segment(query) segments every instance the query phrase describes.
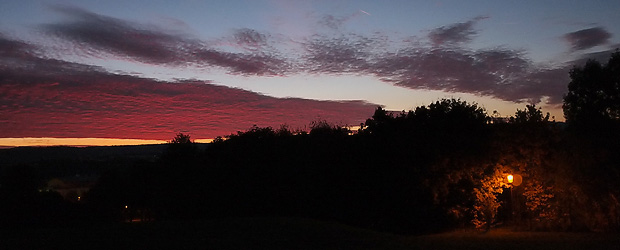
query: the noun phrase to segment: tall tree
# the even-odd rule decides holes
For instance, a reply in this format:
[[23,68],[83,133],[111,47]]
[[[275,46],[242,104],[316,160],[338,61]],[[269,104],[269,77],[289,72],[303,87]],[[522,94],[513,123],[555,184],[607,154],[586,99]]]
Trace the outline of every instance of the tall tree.
[[563,108],[565,117],[568,123],[576,126],[599,125],[613,121],[620,121],[620,52],[616,51],[611,57],[606,65],[602,65],[598,61],[590,60],[582,67],[575,67],[570,72],[571,81],[568,86],[568,93],[565,95]]

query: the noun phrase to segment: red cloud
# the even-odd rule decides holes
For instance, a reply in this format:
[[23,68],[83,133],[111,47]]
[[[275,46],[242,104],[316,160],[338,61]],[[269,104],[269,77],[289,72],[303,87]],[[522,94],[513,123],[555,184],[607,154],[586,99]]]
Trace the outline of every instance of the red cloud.
[[77,78],[69,80],[50,79],[33,84],[0,84],[1,105],[3,109],[3,118],[0,122],[0,137],[90,137],[113,138],[169,139],[176,131],[188,131],[194,138],[211,138],[249,129],[252,125],[277,127],[281,124],[287,124],[294,128],[301,128],[313,121],[319,119],[345,124],[359,124],[371,115],[375,105],[357,101],[342,102],[305,100],[295,98],[281,99],[264,96],[252,92],[200,82],[185,82],[169,83],[123,76],[108,76],[103,79],[92,81]]
[[371,115],[375,106],[361,101],[319,101],[295,98],[274,98],[248,91],[195,81],[165,82],[123,75],[110,74],[97,67],[37,57],[30,45],[0,36],[0,105],[2,112],[0,119],[0,137],[92,137],[107,138],[168,139],[179,131],[189,132],[195,138],[211,138],[245,130],[254,125],[276,127],[284,123],[293,128],[302,128],[314,120],[321,119],[336,123],[357,125]]

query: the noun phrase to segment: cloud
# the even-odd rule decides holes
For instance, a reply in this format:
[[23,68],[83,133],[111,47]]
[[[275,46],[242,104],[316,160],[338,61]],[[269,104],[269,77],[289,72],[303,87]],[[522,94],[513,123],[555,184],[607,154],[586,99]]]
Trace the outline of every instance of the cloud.
[[253,29],[243,28],[241,29],[237,29],[233,35],[235,43],[242,46],[246,47],[255,48],[260,48],[268,46],[268,35],[259,32]]
[[334,101],[318,101],[295,98],[278,99],[243,90],[213,85],[201,82],[159,82],[147,79],[140,79],[124,76],[108,76],[107,79],[98,80],[96,84],[72,84],[52,79],[18,87],[14,85],[0,84],[2,100],[3,114],[7,119],[0,122],[0,137],[78,137],[168,139],[177,131],[188,131],[196,138],[212,138],[248,129],[253,125],[277,127],[281,124],[287,124],[293,128],[301,128],[315,120],[320,119],[347,124],[358,124],[370,116],[375,106],[359,101],[338,102]]
[[[0,137],[88,137],[111,138],[170,139],[177,131],[187,131],[195,138],[211,138],[249,129],[252,125],[277,127],[281,124],[287,124],[293,128],[302,128],[314,120],[321,119],[344,124],[358,124],[368,118],[376,106],[362,101],[320,101],[295,98],[275,98],[244,90],[211,84],[207,81],[181,81],[169,82],[109,73],[97,67],[38,57],[28,53],[35,46],[2,37],[0,41],[1,62],[13,60],[14,64],[0,63],[0,105],[2,112],[0,123]],[[4,53],[9,47],[26,51],[12,56]]]
[[574,51],[580,50],[584,50],[600,45],[608,43],[611,37],[611,33],[610,33],[601,27],[593,27],[595,28],[584,29],[577,31],[565,34],[563,37],[570,45]]
[[200,49],[192,52],[192,57],[196,59],[199,65],[204,64],[221,66],[228,69],[228,72],[232,74],[249,75],[276,75],[281,74],[287,70],[287,65],[285,60],[267,55],[259,54],[248,55],[239,53],[232,53],[220,51],[213,49]]
[[600,51],[582,54],[579,58],[571,62],[571,65],[585,65],[588,60],[595,60],[603,64],[608,62],[612,54],[612,53],[617,52],[620,47],[620,43],[615,45],[609,46],[609,49],[607,50]]
[[4,34],[0,33],[0,55],[2,59],[9,58],[29,57],[34,53],[36,48],[24,42],[19,41],[8,38]]
[[481,20],[489,18],[485,16],[478,16],[466,22],[453,24],[448,26],[443,26],[435,29],[430,32],[428,36],[432,43],[437,46],[440,45],[452,45],[466,43],[472,40],[472,39],[477,33],[473,28],[475,24]]
[[[130,58],[145,63],[177,67],[189,65],[195,65],[201,67],[220,67],[228,70],[231,74],[254,75],[274,75],[279,74],[287,68],[285,61],[274,54],[270,54],[265,50],[252,53],[237,53],[219,50],[208,46],[205,42],[188,37],[182,34],[173,34],[151,26],[143,25],[90,12],[79,8],[62,6],[56,6],[52,8],[70,18],[68,22],[44,25],[42,30],[71,42],[72,46],[77,50],[83,51],[90,55],[98,55],[102,53]],[[260,33],[249,30],[242,30],[234,35],[239,44],[245,46],[257,46],[266,39]]]
[[359,101],[338,102],[334,101],[317,101],[294,98],[278,99],[257,94],[252,92],[198,82],[158,82],[147,79],[139,79],[123,76],[110,76],[106,79],[98,81],[96,85],[70,84],[55,79],[17,88],[13,85],[1,85],[3,113],[7,119],[0,122],[0,137],[84,137],[117,138],[168,139],[177,131],[188,131],[196,138],[213,138],[248,129],[253,125],[277,127],[281,124],[287,124],[294,128],[301,128],[319,118],[335,122],[358,124],[370,116],[375,106]]
[[[80,9],[68,7],[55,7],[68,18],[67,22],[45,25],[43,30],[69,41],[75,46],[95,54],[105,53],[125,57],[142,62],[174,67],[190,65],[207,68],[215,67],[222,68],[235,75],[285,76],[299,74],[329,75],[350,74],[374,76],[387,83],[413,89],[424,89],[477,94],[514,102],[534,102],[545,100],[553,104],[559,104],[566,89],[569,68],[564,65],[539,65],[532,62],[524,51],[502,47],[481,49],[473,49],[465,47],[478,33],[474,25],[489,17],[479,16],[463,22],[446,25],[432,30],[427,34],[431,44],[398,42],[391,37],[377,33],[372,35],[338,32],[317,33],[303,38],[293,38],[247,28],[235,29],[231,35],[208,42],[193,38],[187,35],[168,32],[161,29],[101,15]],[[567,34],[567,40],[573,41],[575,48],[582,48],[606,42],[610,35],[600,27]],[[345,17],[324,16],[320,23],[333,29],[340,29],[343,23],[362,12]],[[591,37],[599,37],[598,42],[591,42]]]
[[65,77],[81,75],[84,71],[90,74],[105,72],[102,68],[95,66],[72,63],[64,61],[42,57],[44,50],[26,42],[16,40],[5,36],[0,33],[0,78],[5,83],[14,83],[27,84],[38,79],[52,76]]
[[553,66],[536,65],[528,59],[524,51],[501,48],[494,48],[477,50],[456,46],[438,46],[426,47],[415,44],[400,46],[395,50],[390,51],[378,49],[395,45],[382,37],[371,37],[349,34],[337,36],[316,36],[305,43],[306,54],[302,63],[304,72],[315,74],[345,74],[372,75],[387,83],[412,89],[437,90],[451,92],[460,92],[492,97],[511,102],[539,102],[543,99],[551,104],[559,104],[566,89],[569,68],[563,65]]
[[376,41],[370,38],[362,36],[348,36],[342,35],[338,37],[318,36],[318,35],[305,42],[305,54],[302,69],[312,73],[320,74],[325,73],[335,74],[350,73],[357,73],[362,74],[366,73],[371,66],[370,60],[373,55],[372,46]]
[[73,7],[57,6],[52,8],[68,17],[71,21],[62,23],[45,25],[43,29],[55,35],[74,42],[81,49],[88,51],[93,54],[104,52],[112,54],[131,57],[145,62],[158,64],[171,63],[180,63],[182,54],[177,52],[189,49],[193,45],[189,41],[185,41],[173,35],[167,34],[163,32],[149,29],[133,23],[118,19],[96,14],[85,10]]
[[360,10],[357,11],[347,16],[341,16],[339,17],[331,15],[323,15],[321,19],[317,22],[321,25],[329,28],[333,30],[338,30],[342,28],[342,26],[351,20],[360,16],[366,15],[370,16],[371,15],[367,12]]
[[340,28],[349,18],[350,17],[336,17],[332,15],[325,15],[318,23],[327,27],[335,30]]
[[470,93],[480,95],[489,96],[508,101],[519,102],[523,101],[536,102],[546,97],[552,97],[553,102],[562,96],[565,87],[568,82],[568,69],[547,69],[539,68],[525,58],[523,52],[505,49],[472,50],[462,49],[431,48],[427,49],[412,48],[382,58],[373,68],[375,74],[385,81],[390,82],[396,85],[414,89],[443,90],[441,91]]

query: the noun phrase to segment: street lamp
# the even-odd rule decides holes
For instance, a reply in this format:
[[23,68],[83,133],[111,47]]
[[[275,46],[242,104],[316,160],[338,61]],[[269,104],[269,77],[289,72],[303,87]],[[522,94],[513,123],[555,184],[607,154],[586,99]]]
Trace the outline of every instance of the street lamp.
[[510,194],[510,216],[513,223],[514,223],[514,212],[515,208],[513,194],[513,187],[515,187],[519,186],[522,182],[522,176],[518,174],[514,175],[510,174],[507,176],[507,180],[510,185],[509,184]]
[[510,217],[511,223],[514,223],[514,206],[513,202],[514,202],[512,189],[514,180],[514,176],[511,174],[510,173],[507,177],[507,182],[512,185],[509,185],[510,195]]
[[521,175],[517,174],[511,175],[513,174],[509,174],[507,177],[507,180],[509,184],[513,184],[510,186],[514,186],[516,187],[521,185],[523,180]]

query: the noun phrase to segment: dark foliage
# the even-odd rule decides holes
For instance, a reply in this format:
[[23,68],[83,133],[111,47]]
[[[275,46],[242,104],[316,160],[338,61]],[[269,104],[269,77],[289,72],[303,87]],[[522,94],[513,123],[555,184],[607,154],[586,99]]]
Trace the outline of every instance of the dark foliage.
[[564,106],[563,106],[565,117],[568,123],[577,127],[583,127],[590,129],[611,124],[617,125],[620,120],[620,52],[614,52],[606,65],[602,65],[598,61],[590,60],[582,67],[576,67],[572,69],[570,73],[571,81],[568,86],[568,93],[564,98]]
[[0,198],[2,201],[0,207],[0,233],[4,234],[25,227],[53,225],[64,225],[81,222],[85,219],[85,211],[74,204],[65,201],[58,193],[41,191],[42,179],[34,168],[28,165],[17,165],[5,168],[0,173]]

